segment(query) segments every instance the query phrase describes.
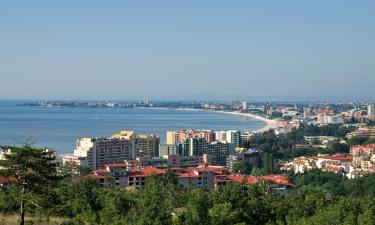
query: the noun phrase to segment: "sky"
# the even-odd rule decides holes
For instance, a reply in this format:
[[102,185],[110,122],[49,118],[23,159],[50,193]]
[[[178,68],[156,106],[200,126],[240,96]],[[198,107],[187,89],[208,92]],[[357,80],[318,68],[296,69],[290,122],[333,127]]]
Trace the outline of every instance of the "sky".
[[159,100],[184,99],[289,99],[322,100],[375,100],[375,0],[320,0],[308,1],[276,0],[262,1],[238,0],[234,1],[214,0],[168,1],[164,0],[134,1],[115,1],[75,0],[53,1],[0,1],[0,99],[138,99],[143,98]]

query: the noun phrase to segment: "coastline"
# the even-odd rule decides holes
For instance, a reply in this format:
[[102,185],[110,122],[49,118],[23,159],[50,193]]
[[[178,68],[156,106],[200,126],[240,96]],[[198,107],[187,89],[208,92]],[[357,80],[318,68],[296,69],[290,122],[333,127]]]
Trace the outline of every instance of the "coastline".
[[237,111],[227,111],[207,110],[201,109],[183,108],[174,108],[174,110],[178,110],[197,111],[201,111],[227,114],[239,116],[242,116],[250,118],[261,121],[266,123],[266,125],[264,127],[254,131],[252,131],[256,133],[263,132],[268,131],[268,130],[277,128],[277,120],[275,119],[269,119],[262,116],[250,113],[244,113]]
[[266,125],[264,127],[254,131],[252,131],[256,133],[263,132],[268,131],[268,130],[277,128],[277,120],[273,119],[269,119],[259,115],[248,113],[244,113],[236,111],[232,112],[224,111],[209,111],[211,112],[215,112],[227,114],[239,116],[242,116],[258,120],[266,123]]

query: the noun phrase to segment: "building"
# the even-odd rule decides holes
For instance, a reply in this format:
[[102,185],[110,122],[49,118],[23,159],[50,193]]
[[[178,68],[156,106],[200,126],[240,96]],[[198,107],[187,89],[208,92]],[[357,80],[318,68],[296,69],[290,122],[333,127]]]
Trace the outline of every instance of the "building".
[[95,179],[100,186],[123,187],[129,187],[144,188],[147,182],[147,177],[154,175],[159,176],[168,172],[173,174],[176,178],[178,182],[182,187],[196,189],[201,188],[205,188],[209,190],[216,189],[231,183],[241,183],[247,185],[253,185],[260,181],[267,181],[269,190],[275,193],[283,194],[295,186],[290,182],[286,176],[280,175],[252,176],[244,176],[231,173],[229,168],[217,166],[201,166],[185,168],[177,167],[171,167],[163,169],[148,166],[140,168],[129,168],[125,162],[124,164],[110,164],[100,169],[94,171],[86,178]]
[[235,153],[235,148],[234,144],[225,142],[213,142],[207,146],[207,149],[205,149],[204,148],[203,153],[208,155],[212,157],[212,164],[215,165],[224,165],[226,164],[226,160],[229,155],[234,155]]
[[367,112],[368,116],[374,118],[375,116],[375,105],[374,103],[370,103],[372,104],[369,104],[367,108]]
[[367,126],[357,129],[357,130],[347,134],[347,138],[357,137],[374,138],[375,138],[375,126]]
[[312,114],[309,108],[304,108],[303,118],[306,120],[311,118]]
[[173,155],[177,154],[182,155],[181,148],[182,150],[182,145],[178,144],[160,144],[159,147],[159,157],[163,157],[165,155]]
[[225,131],[215,131],[215,140],[221,142],[226,142],[227,140],[227,132]]
[[227,131],[226,138],[226,142],[234,144],[235,147],[240,147],[241,136],[241,132],[236,130],[229,130],[231,131]]
[[78,156],[72,155],[64,155],[62,158],[62,163],[64,164],[69,163],[73,163],[81,167],[88,167],[87,161],[87,157]]
[[247,110],[248,108],[247,103],[245,100],[242,104],[242,108],[243,110]]
[[166,144],[173,145],[177,144],[183,141],[187,138],[202,138],[206,140],[209,143],[213,141],[214,141],[215,135],[213,131],[211,130],[196,130],[186,129],[188,130],[176,131],[167,131],[167,137]]
[[93,146],[93,139],[91,138],[78,138],[76,142],[76,146],[74,150],[74,156],[81,157],[87,157],[87,153]]
[[241,132],[236,130],[231,130],[227,131],[216,131],[215,134],[215,140],[219,142],[224,142],[233,143],[235,147],[240,147],[241,143]]
[[76,141],[76,145],[73,156],[66,156],[63,158],[63,162],[74,162],[82,166],[86,166],[93,170],[100,168],[107,164],[121,163],[125,160],[131,160],[139,156],[144,156],[157,157],[159,154],[159,150],[160,138],[155,135],[138,135],[133,131],[121,131],[108,138],[104,137],[98,138],[80,138]]
[[152,157],[158,157],[159,155],[159,151],[160,139],[158,136],[154,135],[137,135],[134,137],[135,143],[135,156],[141,156],[146,155]]
[[121,137],[123,138],[98,138],[93,140],[93,146],[87,153],[87,165],[91,170],[95,170],[103,167],[108,164],[118,163],[122,163],[126,160],[131,160],[135,158],[135,143],[134,139],[127,138]]
[[169,145],[175,145],[179,143],[181,138],[181,140],[185,138],[185,135],[183,138],[179,136],[181,135],[179,134],[183,135],[180,132],[176,131],[167,131],[166,140],[166,144]]

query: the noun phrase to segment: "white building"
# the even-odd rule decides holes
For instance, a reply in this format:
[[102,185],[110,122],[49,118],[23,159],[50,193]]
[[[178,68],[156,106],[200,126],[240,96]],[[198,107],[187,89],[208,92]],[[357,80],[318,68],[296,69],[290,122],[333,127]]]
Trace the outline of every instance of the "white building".
[[243,110],[247,110],[248,109],[247,104],[247,102],[245,100],[242,105]]
[[375,117],[375,104],[373,103],[372,103],[368,105],[368,109],[367,109],[369,117],[370,116]]
[[76,142],[76,148],[74,150],[74,156],[81,157],[87,157],[87,152],[92,148],[94,143],[92,138],[78,138]]

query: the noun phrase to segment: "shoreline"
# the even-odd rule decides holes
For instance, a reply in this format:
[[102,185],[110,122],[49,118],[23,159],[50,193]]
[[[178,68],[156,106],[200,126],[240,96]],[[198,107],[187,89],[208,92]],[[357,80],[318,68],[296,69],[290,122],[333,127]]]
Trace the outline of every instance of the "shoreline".
[[211,112],[216,112],[220,113],[246,117],[261,121],[266,123],[266,125],[264,127],[254,131],[252,132],[257,133],[268,131],[268,130],[277,128],[277,120],[273,119],[268,119],[262,116],[254,114],[248,113],[244,113],[236,111],[231,112],[227,111],[208,111]]
[[238,116],[243,116],[249,118],[250,118],[261,121],[266,123],[267,124],[263,127],[259,129],[253,131],[251,132],[258,133],[267,131],[271,129],[276,129],[277,127],[277,120],[275,119],[269,119],[262,116],[250,113],[244,113],[237,111],[227,111],[207,110],[201,109],[183,108],[170,108],[176,110],[180,110],[185,111],[183,110],[190,111],[198,111],[209,112],[220,113]]

